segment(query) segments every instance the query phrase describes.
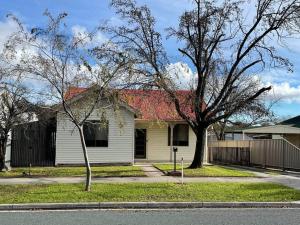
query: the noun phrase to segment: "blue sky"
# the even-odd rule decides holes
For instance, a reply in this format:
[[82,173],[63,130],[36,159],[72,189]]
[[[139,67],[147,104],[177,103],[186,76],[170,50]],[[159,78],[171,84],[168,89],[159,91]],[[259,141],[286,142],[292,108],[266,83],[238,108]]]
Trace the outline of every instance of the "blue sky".
[[[104,20],[111,20],[118,22],[117,17],[109,6],[109,0],[31,0],[0,0],[0,44],[3,38],[13,27],[7,20],[6,15],[11,12],[29,26],[40,26],[46,21],[42,14],[47,9],[54,14],[61,12],[66,12],[69,14],[67,22],[70,27],[75,26],[80,26],[88,28],[92,28],[96,26]],[[273,92],[282,99],[274,108],[275,113],[281,116],[292,116],[300,114],[300,40],[293,39],[288,42],[289,50],[282,48],[279,50],[281,54],[288,57],[294,65],[294,73],[289,73],[280,70],[265,71],[261,76],[263,82],[268,83],[274,86]],[[158,28],[161,32],[167,27],[172,26],[177,24],[177,19],[183,10],[190,7],[191,0],[137,0],[138,3],[146,4],[151,8],[152,12],[157,19]],[[178,54],[175,40],[167,40],[165,46],[174,63],[182,60]]]

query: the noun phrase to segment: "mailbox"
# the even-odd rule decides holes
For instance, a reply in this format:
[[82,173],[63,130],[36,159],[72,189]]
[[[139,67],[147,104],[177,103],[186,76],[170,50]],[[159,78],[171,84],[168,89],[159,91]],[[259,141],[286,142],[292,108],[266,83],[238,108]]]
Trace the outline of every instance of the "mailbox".
[[173,171],[169,171],[168,174],[172,176],[180,176],[181,174],[181,172],[176,170],[176,155],[178,151],[178,148],[177,147],[173,147],[172,151],[173,149],[174,159],[174,169]]

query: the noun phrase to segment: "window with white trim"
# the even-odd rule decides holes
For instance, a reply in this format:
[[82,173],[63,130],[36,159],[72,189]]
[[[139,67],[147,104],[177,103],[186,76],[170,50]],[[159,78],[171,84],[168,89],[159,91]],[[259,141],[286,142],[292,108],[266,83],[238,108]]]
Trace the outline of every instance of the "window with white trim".
[[[173,129],[173,146],[189,146],[189,126],[186,124],[176,124]],[[169,125],[168,130],[168,146],[170,146],[171,133],[171,129]]]
[[85,143],[87,147],[108,147],[108,123],[107,121],[105,122],[93,120],[94,121],[86,121],[83,126],[83,130],[85,139]]

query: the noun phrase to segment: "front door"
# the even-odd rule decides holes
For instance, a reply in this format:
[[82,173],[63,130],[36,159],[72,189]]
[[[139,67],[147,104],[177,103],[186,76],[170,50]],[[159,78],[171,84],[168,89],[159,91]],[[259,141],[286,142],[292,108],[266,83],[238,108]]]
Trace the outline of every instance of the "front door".
[[140,159],[145,159],[146,157],[146,129],[136,129],[135,132],[135,158]]

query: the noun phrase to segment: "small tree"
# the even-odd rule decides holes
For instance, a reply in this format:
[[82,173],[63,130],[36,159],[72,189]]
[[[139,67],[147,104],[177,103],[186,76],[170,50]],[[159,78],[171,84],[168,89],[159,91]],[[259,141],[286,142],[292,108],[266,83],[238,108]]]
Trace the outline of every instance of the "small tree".
[[[262,71],[266,68],[286,67],[290,69],[290,62],[276,53],[276,43],[283,40],[288,36],[299,33],[298,25],[300,5],[299,0],[287,0],[283,1],[269,0],[243,1],[226,0],[220,1],[193,0],[193,9],[184,12],[179,19],[179,26],[175,28],[168,28],[168,37],[174,37],[178,42],[178,50],[189,62],[196,74],[195,83],[190,87],[191,99],[183,100],[177,94],[178,86],[168,70],[170,59],[164,49],[162,41],[162,36],[155,28],[156,20],[151,14],[150,10],[146,5],[139,7],[134,0],[112,0],[111,4],[123,21],[123,26],[106,26],[102,29],[110,34],[113,42],[136,62],[135,72],[143,78],[148,78],[148,84],[164,90],[174,104],[178,113],[192,128],[197,138],[195,153],[191,168],[202,167],[205,144],[205,133],[208,126],[230,117],[255,102],[258,97],[270,90],[271,86],[258,85],[251,75]],[[244,9],[253,9],[246,19]],[[182,102],[190,102],[189,110]]]
[[[67,15],[66,13],[62,13],[54,18],[47,10],[44,14],[48,19],[48,24],[42,28],[32,28],[29,34],[18,19],[14,17],[15,21],[20,25],[19,31],[12,36],[6,46],[6,55],[18,59],[19,63],[15,66],[15,70],[25,73],[32,79],[32,78],[43,87],[40,94],[46,99],[48,103],[57,104],[51,108],[61,112],[73,123],[79,133],[86,169],[86,181],[85,190],[89,192],[91,184],[91,169],[83,131],[83,126],[91,114],[96,110],[100,112],[108,107],[117,105],[112,96],[115,96],[113,92],[112,85],[119,77],[124,75],[124,68],[127,64],[125,60],[116,64],[107,57],[101,57],[101,52],[98,51],[97,58],[93,53],[93,41],[98,30],[73,34],[68,33],[67,25],[63,22]],[[84,99],[80,98],[80,93],[74,97],[70,92],[71,87],[79,87],[90,88],[84,92]],[[23,53],[21,54],[14,54],[17,48]],[[103,53],[106,45],[103,43]],[[17,58],[21,55],[21,59]]]
[[34,110],[33,105],[28,100],[30,93],[29,89],[22,85],[19,79],[8,83],[3,81],[0,88],[0,137],[1,141],[0,150],[0,171],[7,169],[5,165],[6,148],[9,135],[12,130],[12,128],[16,125],[27,122],[31,120],[33,115],[34,115],[33,110]]
[[225,133],[227,129],[239,129],[248,128],[251,126],[258,125],[262,125],[268,123],[272,123],[275,118],[270,106],[266,106],[268,105],[262,103],[262,104],[253,105],[244,109],[244,110],[233,115],[229,118],[225,118],[221,120],[214,124],[213,123],[212,129],[214,133],[217,140],[225,140]]

